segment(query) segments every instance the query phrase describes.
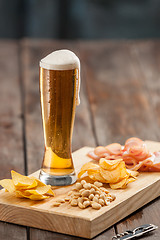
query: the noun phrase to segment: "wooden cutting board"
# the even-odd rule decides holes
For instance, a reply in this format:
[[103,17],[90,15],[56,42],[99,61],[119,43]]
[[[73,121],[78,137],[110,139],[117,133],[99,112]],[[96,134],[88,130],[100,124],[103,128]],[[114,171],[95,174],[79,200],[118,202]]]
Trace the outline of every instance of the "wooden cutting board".
[[[126,189],[114,190],[109,189],[109,191],[116,194],[116,200],[109,205],[104,207],[99,210],[95,210],[90,208],[84,209],[80,209],[77,207],[72,207],[65,203],[58,207],[52,207],[54,201],[59,198],[63,198],[64,194],[73,188],[73,186],[55,188],[56,197],[41,201],[32,201],[28,199],[20,199],[15,197],[2,189],[0,192],[0,220],[8,222],[42,229],[52,231],[88,238],[92,238],[120,220],[127,216],[136,210],[160,195],[160,173],[141,173],[136,181],[132,183],[130,183]],[[82,165],[90,160],[86,155],[92,148],[88,147],[84,147],[73,153],[74,162],[77,173]],[[148,141],[145,142],[151,151],[156,151],[160,150],[160,143]],[[39,171],[38,171],[32,175],[34,175],[38,177]]]

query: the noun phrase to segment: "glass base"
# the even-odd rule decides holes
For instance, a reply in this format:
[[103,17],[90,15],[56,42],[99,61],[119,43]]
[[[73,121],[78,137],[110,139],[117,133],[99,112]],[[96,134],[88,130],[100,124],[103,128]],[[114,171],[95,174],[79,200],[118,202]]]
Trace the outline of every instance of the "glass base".
[[59,176],[53,175],[51,175],[41,170],[40,172],[39,179],[44,183],[48,185],[55,186],[65,186],[70,185],[76,182],[77,179],[75,174],[74,172],[70,174],[66,175]]

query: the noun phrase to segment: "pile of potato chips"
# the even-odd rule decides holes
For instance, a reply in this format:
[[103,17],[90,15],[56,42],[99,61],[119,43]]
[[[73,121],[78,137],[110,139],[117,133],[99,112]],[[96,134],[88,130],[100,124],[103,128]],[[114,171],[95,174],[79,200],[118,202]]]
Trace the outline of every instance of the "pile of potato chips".
[[46,185],[36,178],[34,177],[28,177],[20,174],[12,170],[11,173],[12,179],[6,179],[0,180],[0,185],[7,191],[16,195],[16,197],[23,198],[28,198],[32,200],[41,200],[49,198],[50,196],[54,196],[54,194],[52,190],[50,185]]
[[79,178],[85,173],[87,172],[90,179],[94,180],[95,181],[99,181],[103,183],[108,183],[112,189],[126,188],[127,184],[132,182],[136,180],[136,176],[138,175],[138,172],[134,171],[130,171],[126,169],[124,160],[122,159],[112,160],[108,160],[104,158],[101,158],[99,162],[99,165],[94,163],[90,162],[87,163],[82,166],[81,170],[78,175]]

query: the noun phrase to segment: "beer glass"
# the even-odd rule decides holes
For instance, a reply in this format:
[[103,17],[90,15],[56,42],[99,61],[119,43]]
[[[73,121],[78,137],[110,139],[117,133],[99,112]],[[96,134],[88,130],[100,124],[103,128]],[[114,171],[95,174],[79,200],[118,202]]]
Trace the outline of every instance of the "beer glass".
[[41,181],[47,184],[54,186],[61,186],[73,184],[76,180],[71,151],[72,134],[75,115],[75,111],[76,107],[79,103],[79,96],[80,74],[80,63],[78,57],[72,52],[68,50],[60,50],[52,53],[40,61],[40,92],[41,106],[43,126],[45,146],[45,150],[44,157],[39,177]]

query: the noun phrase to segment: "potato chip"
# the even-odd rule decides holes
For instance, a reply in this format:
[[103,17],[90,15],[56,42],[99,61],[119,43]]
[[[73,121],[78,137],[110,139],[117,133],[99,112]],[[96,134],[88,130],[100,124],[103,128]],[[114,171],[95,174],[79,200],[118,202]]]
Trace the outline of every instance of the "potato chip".
[[32,184],[27,187],[27,189],[31,189],[32,188],[37,187],[37,185],[38,185],[36,180],[34,180]]
[[108,160],[104,158],[101,158],[99,162],[99,164],[103,169],[108,170],[112,170],[116,168],[120,163],[121,162],[124,160],[120,158],[121,159],[113,160]]
[[22,189],[31,189],[37,187],[38,184],[36,180],[34,180],[32,184],[27,186],[23,185],[20,184],[20,183],[16,185],[15,186],[17,190]]
[[[35,179],[37,183],[37,187],[46,186],[46,184],[45,184],[38,179],[33,176],[29,177],[32,179]],[[50,188],[47,192],[46,194],[52,196],[54,196],[55,195],[52,189],[51,190],[51,186],[49,184]]]
[[116,183],[111,183],[109,184],[112,189],[114,189],[125,188],[127,184],[126,182],[128,178],[128,176],[125,177],[127,178],[125,178],[120,181]]
[[33,177],[30,177],[24,176],[14,171],[11,171],[12,179],[5,179],[0,181],[0,185],[10,192],[15,193],[16,197],[23,198],[28,198],[32,200],[41,200],[49,198],[49,196],[54,196],[54,192],[52,190],[50,185],[47,185],[42,182],[38,179],[32,176]]
[[5,190],[9,191],[7,192],[13,193],[15,191],[15,187],[13,183],[12,179],[2,179],[4,180],[0,180],[0,184],[4,189],[5,187]]
[[126,169],[125,163],[122,158],[119,157],[118,159],[112,160],[104,158],[101,158],[99,162],[99,165],[94,163],[90,162],[87,163],[82,166],[81,170],[78,175],[79,179],[86,171],[88,174],[89,178],[93,180],[94,181],[98,181],[104,183],[109,183],[111,188],[115,189],[120,188],[124,188],[128,185],[127,184],[135,180],[138,173],[139,172],[133,171],[129,171],[131,170]]
[[126,184],[128,184],[136,180],[136,178],[134,177],[130,177],[126,180]]
[[22,188],[25,187],[30,187],[34,185],[35,180],[28,177],[20,174],[12,170],[11,173],[12,179],[15,186],[18,187]]
[[31,194],[30,193],[26,193],[26,192],[21,190],[20,192],[20,190],[16,190],[16,196],[19,197],[24,198],[28,198]]
[[78,178],[80,178],[86,171],[91,170],[95,170],[95,171],[100,169],[99,165],[97,164],[91,163],[93,162],[89,162],[85,164],[84,164],[81,169],[78,175]]
[[35,193],[37,194],[34,194],[26,193],[26,191],[24,192],[20,191],[16,191],[16,196],[20,198],[27,198],[33,200],[41,200],[49,198],[48,196],[45,196],[41,194]]
[[99,169],[99,165],[97,164],[91,163],[93,162],[89,162],[85,164],[84,164],[81,169],[81,171],[85,170],[89,170],[90,169],[95,170]]
[[82,175],[88,171],[86,170],[82,170],[84,171],[80,171],[78,174],[78,178],[81,178]]
[[[21,198],[27,198],[23,196],[22,195],[20,191],[16,191],[15,193],[16,197]],[[19,194],[19,192],[20,192],[20,193]]]
[[129,175],[130,176],[134,178],[136,178],[138,176],[139,172],[138,171],[134,171],[127,169],[127,171]]
[[120,162],[118,166],[114,169],[112,171],[106,170],[101,167],[100,168],[100,173],[104,179],[105,179],[107,183],[114,183],[118,182],[122,179],[126,177],[128,174],[125,167],[125,163],[123,161],[121,162]]
[[55,195],[52,189],[50,188],[46,194],[44,195],[54,196]]
[[50,196],[38,195],[39,196],[35,195],[30,195],[28,198],[32,200],[42,200],[50,198],[48,197]]
[[127,185],[132,182],[136,180],[136,179],[132,177],[128,177],[127,175],[127,177],[123,179],[117,183],[112,184],[112,183],[109,184],[112,189],[126,188]]
[[91,170],[88,170],[88,175],[90,178],[91,179],[94,181],[98,181],[104,183],[106,183],[106,180],[101,176],[103,175],[101,175],[99,170],[95,171]]
[[45,184],[35,177],[33,176],[31,176],[30,179],[32,179],[36,181],[37,182],[37,186],[46,186],[46,184]]
[[33,189],[25,190],[25,193],[29,193],[35,195],[37,195],[42,194],[40,195],[46,194],[49,190],[51,186],[49,185],[45,185],[47,186],[39,186],[35,188],[37,189]]

